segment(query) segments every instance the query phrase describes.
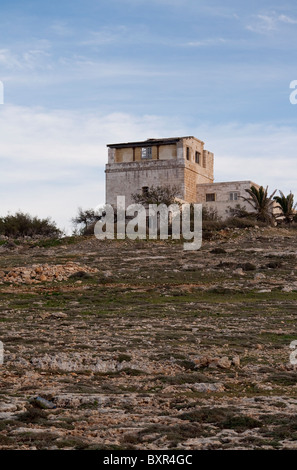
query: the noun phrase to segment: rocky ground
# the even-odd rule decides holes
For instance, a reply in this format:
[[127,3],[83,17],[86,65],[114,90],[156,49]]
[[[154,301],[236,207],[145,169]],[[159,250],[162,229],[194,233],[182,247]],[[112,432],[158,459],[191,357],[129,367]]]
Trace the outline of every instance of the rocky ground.
[[[180,243],[136,241],[99,241],[94,238],[65,240],[60,242],[0,242],[0,339],[4,345],[4,362],[0,367],[0,449],[297,449],[297,373],[294,365],[290,365],[291,342],[297,339],[297,262],[297,231],[280,229],[253,229],[222,232],[213,240],[205,242],[198,252],[186,252]],[[46,398],[54,407],[42,408],[43,404],[34,397]]]

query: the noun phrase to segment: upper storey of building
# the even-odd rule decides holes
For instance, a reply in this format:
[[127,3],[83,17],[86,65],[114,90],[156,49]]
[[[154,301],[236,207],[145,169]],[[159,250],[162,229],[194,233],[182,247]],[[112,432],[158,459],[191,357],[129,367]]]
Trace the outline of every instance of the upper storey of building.
[[203,168],[213,169],[213,154],[203,148],[205,143],[191,135],[184,137],[179,137],[156,139],[148,139],[144,141],[112,144],[106,145],[109,149],[108,156],[108,163],[111,164],[119,163],[140,162],[159,160],[170,160],[187,161]]

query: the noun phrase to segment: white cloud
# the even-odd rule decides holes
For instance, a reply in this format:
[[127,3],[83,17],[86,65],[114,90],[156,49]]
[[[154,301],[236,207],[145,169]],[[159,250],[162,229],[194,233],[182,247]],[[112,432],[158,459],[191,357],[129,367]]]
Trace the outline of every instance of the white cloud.
[[113,45],[114,46],[121,45],[119,46],[128,45],[142,44],[159,45],[173,47],[176,45],[176,41],[161,34],[156,33],[151,24],[147,23],[146,24],[138,23],[131,26],[121,25],[111,25],[105,26],[98,30],[88,32],[84,38],[79,41],[79,46],[94,46],[96,47]]
[[71,168],[78,164],[88,167],[103,165],[106,160],[106,144],[118,140],[141,138],[147,134],[147,138],[155,135],[162,136],[162,132],[166,131],[171,128],[176,129],[178,124],[178,119],[167,119],[167,124],[162,116],[145,115],[140,118],[122,113],[114,113],[106,115],[76,111],[57,110],[49,111],[39,108],[20,107],[5,105],[0,107],[0,127],[1,131],[0,152],[0,157],[13,159],[17,162],[25,161],[31,164],[41,164],[49,165],[62,163]]
[[20,69],[21,67],[21,62],[19,57],[11,52],[9,49],[0,49],[0,62],[1,66],[7,69],[11,69],[15,68]]
[[123,26],[112,27],[103,27],[100,31],[96,31],[90,32],[87,38],[81,42],[81,45],[92,46],[98,46],[112,44],[119,42],[121,42],[125,39],[127,40],[128,33],[129,31],[127,27]]
[[65,37],[73,35],[73,31],[71,27],[69,27],[68,23],[65,21],[57,20],[51,25],[51,29],[56,35],[60,36]]
[[260,33],[265,33],[270,32],[275,30],[277,25],[277,21],[275,17],[274,16],[262,15],[257,15],[256,20],[251,24],[247,25],[247,29],[253,32]]
[[195,131],[206,143],[206,148],[215,152],[215,181],[251,180],[264,186],[269,185],[270,189],[281,189],[285,192],[294,191],[297,201],[297,185],[296,181],[297,167],[296,153],[297,143],[297,137],[294,125],[288,126],[267,123],[240,125],[231,123],[223,126],[201,126]]
[[0,64],[4,70],[13,70],[17,72],[25,70],[30,71],[34,69],[40,69],[49,68],[48,60],[51,55],[49,51],[50,47],[50,43],[47,41],[37,41],[34,46],[35,47],[26,46],[23,51],[13,51],[7,48],[0,49]]
[[159,137],[168,137],[186,135],[194,135],[205,142],[205,147],[215,153],[215,181],[250,180],[260,184],[269,185],[269,190],[282,189],[286,194],[291,190],[297,195],[296,175],[297,171],[296,149],[297,145],[297,137],[294,125],[290,126],[279,126],[265,123],[245,125],[233,124],[219,125],[205,124],[190,129],[176,117],[148,115],[137,116],[129,114],[117,113],[102,115],[93,113],[58,110],[50,111],[40,108],[29,108],[1,105],[0,110],[0,162],[1,166],[0,185],[1,215],[11,211],[22,210],[44,217],[51,216],[62,227],[70,227],[69,221],[76,213],[78,205],[85,208],[103,204],[105,199],[104,180],[104,166],[107,161],[107,151],[106,144]]
[[273,31],[277,31],[284,23],[288,25],[289,24],[294,25],[292,24],[297,24],[297,20],[289,16],[283,14],[279,15],[274,12],[268,14],[259,14],[254,17],[254,21],[245,27],[250,31],[262,34],[269,33]]
[[83,112],[74,112],[61,110],[49,111],[39,108],[32,108],[0,105],[0,162],[1,166],[0,185],[1,215],[11,211],[22,210],[45,217],[50,216],[62,227],[69,227],[69,219],[75,215],[78,206],[94,207],[105,202],[104,181],[104,166],[107,161],[107,151],[106,144],[120,141],[144,139],[179,133],[179,123],[177,118],[167,119],[161,116],[144,115],[140,117],[119,113],[105,115]]
[[188,46],[193,47],[204,47],[221,45],[226,43],[227,42],[225,39],[221,38],[212,38],[208,39],[188,42],[184,45]]
[[278,19],[279,19],[279,21],[286,23],[293,24],[297,24],[297,20],[288,16],[284,15],[280,15]]
[[61,66],[66,68],[62,72],[71,72],[71,78],[83,78],[90,79],[106,77],[130,77],[131,81],[135,77],[148,77],[170,75],[170,71],[158,70],[158,66],[151,66],[147,64],[141,64],[140,61],[122,61],[118,60],[114,61],[103,61],[85,56],[78,55],[68,58],[61,58],[59,62]]

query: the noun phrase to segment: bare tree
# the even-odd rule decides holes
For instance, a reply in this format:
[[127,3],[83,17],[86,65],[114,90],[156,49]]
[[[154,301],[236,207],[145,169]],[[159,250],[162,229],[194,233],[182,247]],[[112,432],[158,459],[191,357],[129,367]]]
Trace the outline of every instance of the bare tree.
[[74,225],[76,228],[80,226],[79,232],[82,236],[88,234],[93,227],[96,222],[101,219],[101,216],[93,209],[88,209],[84,210],[80,207],[79,206],[77,216],[71,219],[71,221]]
[[142,193],[135,193],[131,194],[131,197],[134,202],[140,204],[165,204],[168,206],[176,202],[176,198],[178,197],[179,192],[179,188],[176,186],[170,186],[164,185],[166,186],[156,186],[146,187],[142,189]]

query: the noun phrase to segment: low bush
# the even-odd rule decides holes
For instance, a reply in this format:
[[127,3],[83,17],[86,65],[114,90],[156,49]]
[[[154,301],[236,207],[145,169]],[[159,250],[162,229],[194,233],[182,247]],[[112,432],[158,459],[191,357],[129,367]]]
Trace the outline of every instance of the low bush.
[[256,226],[260,226],[260,225],[259,221],[255,220],[256,219],[245,217],[230,217],[225,221],[226,227],[231,228],[253,228]]
[[21,212],[17,212],[16,214],[12,215],[8,214],[8,215],[4,217],[0,217],[0,235],[12,238],[19,238],[27,236],[30,237],[38,236],[49,237],[58,237],[62,235],[61,231],[57,227],[55,223],[48,218],[42,219]]

